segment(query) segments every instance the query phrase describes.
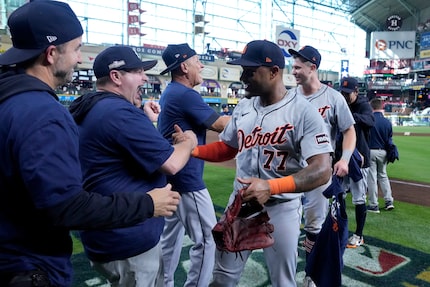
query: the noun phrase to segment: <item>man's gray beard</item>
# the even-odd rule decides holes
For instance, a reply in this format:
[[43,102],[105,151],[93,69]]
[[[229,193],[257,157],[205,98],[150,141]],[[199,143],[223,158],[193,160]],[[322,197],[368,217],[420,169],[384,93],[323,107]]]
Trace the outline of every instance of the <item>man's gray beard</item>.
[[59,86],[65,85],[71,82],[73,78],[73,76],[70,76],[67,72],[61,71],[54,73],[55,78],[59,81]]

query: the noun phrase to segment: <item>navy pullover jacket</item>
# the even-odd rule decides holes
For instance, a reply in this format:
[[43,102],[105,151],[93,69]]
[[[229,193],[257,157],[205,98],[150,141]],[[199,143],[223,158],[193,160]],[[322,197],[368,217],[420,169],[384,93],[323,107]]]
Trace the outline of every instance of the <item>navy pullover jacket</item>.
[[384,117],[383,112],[374,112],[375,121],[375,125],[371,128],[370,133],[370,141],[369,145],[370,149],[386,149],[392,138],[392,125],[390,121]]
[[363,168],[366,168],[370,166],[370,153],[369,144],[370,134],[370,130],[374,125],[375,121],[372,109],[368,101],[367,97],[359,95],[354,103],[351,104],[350,107],[352,113],[355,121],[356,122],[354,126],[356,131],[356,136],[357,140],[356,147],[361,154],[363,155],[364,159]]
[[153,215],[153,204],[149,195],[142,195],[135,193],[126,193],[120,196],[114,195],[104,197],[98,194],[83,192],[81,170],[78,155],[78,130],[70,114],[58,101],[56,94],[48,85],[36,78],[18,71],[9,71],[0,74],[0,193],[2,198],[0,202],[0,274],[39,269],[46,271],[53,286],[70,286],[72,282],[72,266],[70,260],[72,245],[69,229],[86,229],[119,227],[140,222]]

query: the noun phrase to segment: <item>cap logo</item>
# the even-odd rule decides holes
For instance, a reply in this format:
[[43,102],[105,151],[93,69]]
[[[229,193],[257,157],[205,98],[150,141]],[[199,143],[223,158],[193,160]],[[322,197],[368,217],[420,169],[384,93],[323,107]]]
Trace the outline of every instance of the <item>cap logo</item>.
[[113,62],[109,65],[108,66],[109,70],[115,69],[120,67],[126,64],[124,60],[119,60],[121,61],[115,61]]
[[174,55],[175,58],[179,58],[180,56],[180,54],[178,53]]
[[266,63],[271,63],[272,61],[272,59],[268,57],[266,57],[265,60]]
[[243,50],[242,53],[243,54],[245,54],[247,50],[248,46],[249,45],[246,45]]
[[189,56],[186,54],[185,54],[181,57],[184,59],[185,59]]
[[57,37],[55,36],[46,36],[47,39],[49,43],[51,43],[57,40]]

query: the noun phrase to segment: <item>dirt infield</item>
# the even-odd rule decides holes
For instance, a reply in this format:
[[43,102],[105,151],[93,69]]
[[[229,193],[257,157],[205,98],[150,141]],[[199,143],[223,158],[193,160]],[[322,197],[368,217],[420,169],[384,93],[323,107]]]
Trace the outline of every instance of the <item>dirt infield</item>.
[[[395,179],[390,179],[394,200],[404,202],[425,206],[430,206],[430,185],[422,184],[423,183],[408,182]],[[207,131],[207,143],[213,142],[218,140],[218,134],[212,131]],[[235,160],[231,160],[226,162],[220,163],[210,163],[217,165],[235,168]],[[378,195],[381,196],[381,193]]]

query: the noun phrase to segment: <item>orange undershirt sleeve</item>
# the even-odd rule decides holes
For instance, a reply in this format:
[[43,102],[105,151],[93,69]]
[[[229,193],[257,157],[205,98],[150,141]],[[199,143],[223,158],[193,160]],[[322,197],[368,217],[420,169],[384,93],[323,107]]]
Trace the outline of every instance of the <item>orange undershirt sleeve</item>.
[[215,142],[209,144],[197,146],[198,147],[194,148],[191,154],[194,157],[202,159],[207,161],[214,162],[220,162],[229,160],[234,158],[238,151],[238,149],[231,147],[223,142],[219,141]]

